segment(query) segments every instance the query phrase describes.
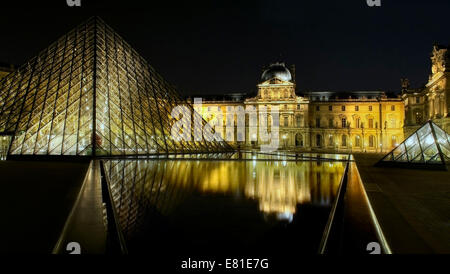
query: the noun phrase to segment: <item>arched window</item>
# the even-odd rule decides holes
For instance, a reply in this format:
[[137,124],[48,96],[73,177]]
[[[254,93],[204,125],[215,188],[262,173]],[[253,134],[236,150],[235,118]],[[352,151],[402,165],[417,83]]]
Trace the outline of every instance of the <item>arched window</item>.
[[369,147],[373,148],[375,143],[375,137],[372,135],[370,135],[369,138]]
[[347,135],[342,135],[341,145],[344,147],[348,146],[347,145]]
[[329,135],[329,138],[328,143],[330,147],[333,146],[334,146],[334,142],[333,135]]

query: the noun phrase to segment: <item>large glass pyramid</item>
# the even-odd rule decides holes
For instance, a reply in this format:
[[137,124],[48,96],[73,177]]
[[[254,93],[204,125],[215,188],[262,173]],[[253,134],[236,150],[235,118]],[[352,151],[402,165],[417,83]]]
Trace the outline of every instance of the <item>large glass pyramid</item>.
[[446,164],[450,162],[450,135],[430,120],[412,134],[403,142],[382,158],[377,164],[378,165],[394,164],[409,165],[412,167],[419,165],[432,167],[437,165],[445,168]]
[[[188,107],[193,115],[198,115],[191,106],[182,100],[173,87],[164,80],[133,48],[99,18],[94,17],[74,29],[49,46],[26,64],[0,81],[0,135],[13,136],[8,155],[133,155],[214,152],[226,151],[232,148],[221,139],[210,142],[202,141],[179,141],[171,136],[171,127],[176,120],[171,115],[174,106],[182,104]],[[204,128],[210,126],[202,119]],[[191,136],[197,133],[191,129]]]

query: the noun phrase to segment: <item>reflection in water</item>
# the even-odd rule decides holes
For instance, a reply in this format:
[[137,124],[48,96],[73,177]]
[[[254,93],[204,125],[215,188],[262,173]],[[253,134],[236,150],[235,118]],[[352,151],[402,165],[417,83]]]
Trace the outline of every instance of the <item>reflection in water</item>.
[[[329,208],[335,197],[340,179],[344,169],[344,162],[280,161],[270,161],[260,160],[256,161],[190,160],[110,160],[105,162],[105,169],[109,179],[113,198],[121,228],[126,238],[132,237],[134,232],[141,231],[157,211],[158,216],[165,216],[169,218],[182,208],[186,212],[196,214],[197,207],[190,208],[191,204],[185,201],[190,200],[194,197],[200,199],[200,207],[214,207],[214,203],[223,203],[218,208],[225,208],[229,206],[229,202],[223,202],[223,197],[242,207],[242,212],[248,215],[248,210],[243,210],[246,205],[243,201],[250,201],[252,205],[256,205],[256,210],[251,211],[253,215],[263,216],[265,221],[274,220],[291,222],[302,204]],[[202,218],[209,218],[212,216],[202,216]],[[252,219],[245,216],[245,220]]]

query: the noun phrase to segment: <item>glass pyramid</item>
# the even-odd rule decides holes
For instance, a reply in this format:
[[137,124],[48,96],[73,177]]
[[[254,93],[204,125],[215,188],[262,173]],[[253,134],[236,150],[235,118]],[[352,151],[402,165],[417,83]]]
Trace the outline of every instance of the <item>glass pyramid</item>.
[[[198,115],[177,93],[133,48],[99,18],[93,17],[71,31],[45,49],[23,66],[0,81],[0,134],[13,136],[8,155],[89,155],[93,156],[108,155],[135,155],[214,152],[231,150],[230,146],[221,139],[210,142],[202,141],[176,141],[171,135],[171,128],[176,119],[170,115],[175,105],[186,105],[191,111],[191,116]],[[203,119],[203,127],[210,127]]]
[[413,164],[424,165],[440,165],[444,167],[450,162],[450,135],[430,120],[412,134],[404,141],[381,159],[376,165],[381,165],[389,163],[408,164],[415,165]]

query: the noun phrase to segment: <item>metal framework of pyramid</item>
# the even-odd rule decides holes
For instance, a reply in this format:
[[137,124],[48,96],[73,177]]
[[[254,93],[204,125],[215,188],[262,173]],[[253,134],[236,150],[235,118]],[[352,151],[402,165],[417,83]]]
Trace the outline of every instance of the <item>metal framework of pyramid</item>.
[[[0,135],[12,137],[8,155],[86,155],[93,156],[166,154],[179,153],[192,153],[230,151],[231,147],[223,140],[205,141],[178,141],[171,136],[171,127],[176,120],[170,114],[175,105],[185,105],[191,110],[192,116],[199,114],[179,96],[173,86],[169,84],[124,40],[98,17],[93,17],[66,34],[20,68],[0,81]],[[200,134],[191,129],[191,135]],[[203,119],[203,126],[209,126]]]
[[399,145],[381,159],[376,165],[390,165],[390,164],[414,167],[420,166],[427,168],[440,167],[446,169],[446,164],[450,163],[450,135],[437,125],[430,120],[427,122],[412,134]]

